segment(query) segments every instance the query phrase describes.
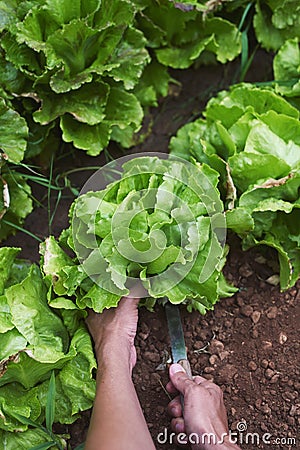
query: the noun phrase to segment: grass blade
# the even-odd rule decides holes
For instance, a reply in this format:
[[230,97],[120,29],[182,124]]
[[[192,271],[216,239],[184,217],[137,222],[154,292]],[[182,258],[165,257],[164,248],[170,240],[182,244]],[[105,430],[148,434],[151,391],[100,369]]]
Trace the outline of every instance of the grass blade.
[[50,165],[50,170],[48,183],[47,198],[48,216],[48,221],[49,233],[51,236],[51,187],[52,183],[53,171],[54,155],[52,154]]
[[55,398],[56,392],[55,377],[54,372],[52,372],[50,380],[49,385],[47,396],[46,408],[45,412],[46,418],[46,427],[49,432],[50,430],[51,432],[54,421],[55,409]]
[[242,44],[241,63],[241,74],[243,74],[246,67],[248,63],[249,53],[248,36],[247,31],[243,31],[242,34]]
[[2,222],[30,236],[39,242],[43,242],[42,239],[41,239],[29,231],[24,228],[21,227],[11,222],[4,219],[2,219]]
[[24,425],[27,425],[31,426],[35,428],[39,428],[43,430],[44,430],[42,426],[39,424],[24,416],[15,412],[10,411],[9,414],[17,420]]
[[244,11],[238,27],[239,31],[241,31],[242,30],[247,17],[249,12],[253,5],[253,4],[251,1],[246,7]]

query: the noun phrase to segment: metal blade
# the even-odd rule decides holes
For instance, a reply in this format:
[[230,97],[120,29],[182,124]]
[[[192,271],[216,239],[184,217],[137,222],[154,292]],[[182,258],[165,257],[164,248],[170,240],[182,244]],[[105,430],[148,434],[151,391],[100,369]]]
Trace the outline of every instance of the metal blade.
[[165,305],[168,327],[171,344],[172,358],[174,364],[180,361],[180,360],[187,359],[187,356],[185,343],[180,314],[179,310],[177,305],[174,305],[169,302]]

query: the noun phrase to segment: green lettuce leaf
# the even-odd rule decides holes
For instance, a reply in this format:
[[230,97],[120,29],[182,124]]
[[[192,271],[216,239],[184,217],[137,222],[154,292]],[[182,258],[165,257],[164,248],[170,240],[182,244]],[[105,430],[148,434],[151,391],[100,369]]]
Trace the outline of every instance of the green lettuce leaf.
[[[79,0],[75,2],[50,0],[46,2],[37,0],[21,6],[2,7],[4,16],[2,25],[5,32],[1,41],[0,74],[1,86],[5,87],[8,97],[16,96],[16,110],[21,111],[22,117],[16,111],[4,109],[3,116],[5,130],[2,146],[14,162],[22,160],[28,139],[29,142],[27,156],[34,156],[45,149],[45,145],[35,145],[36,142],[45,142],[57,148],[61,145],[54,139],[58,134],[57,126],[61,126],[63,139],[67,142],[72,142],[75,147],[86,150],[92,155],[98,155],[108,144],[112,136],[127,147],[134,144],[133,136],[141,126],[143,112],[137,97],[132,92],[150,61],[150,57],[146,47],[147,42],[142,32],[132,25],[137,9],[132,1],[116,0],[112,2],[95,0],[91,2]],[[16,124],[16,132],[10,131],[11,123]],[[25,130],[26,121],[30,128],[30,140],[28,136],[28,126]],[[16,116],[9,118],[9,125],[6,118],[8,114]],[[10,147],[6,135],[14,145]],[[153,95],[159,95],[156,89]]]
[[286,40],[300,37],[299,25],[300,27],[300,6],[298,0],[268,0],[264,2],[257,1],[255,7],[256,9],[256,13],[254,17],[254,26],[257,39],[266,50],[278,50],[283,45]]
[[49,442],[49,435],[44,432],[43,430],[35,428],[36,429],[29,429],[21,433],[17,433],[0,430],[0,438],[3,445],[3,450],[13,450],[17,448],[21,450],[27,450],[33,447],[44,443]]
[[33,203],[31,197],[31,189],[30,187],[21,175],[11,170],[8,172],[6,166],[2,172],[2,176],[0,179],[0,241],[6,238],[10,234],[14,234],[16,230],[13,225],[22,226],[23,223],[28,214],[33,210]]
[[276,82],[276,91],[282,95],[288,97],[300,97],[300,57],[299,38],[295,38],[286,41],[281,47],[275,56],[273,62],[274,75]]
[[220,17],[203,18],[202,12],[192,8],[187,11],[177,7],[172,2],[162,1],[158,9],[152,2],[146,2],[147,6],[142,13],[142,17],[138,18],[139,23],[144,32],[151,47],[154,47],[158,61],[164,65],[174,68],[184,69],[189,67],[197,60],[201,63],[201,57],[203,53],[211,53],[217,61],[224,63],[233,59],[241,52],[241,35],[236,26],[232,23]]
[[7,106],[3,98],[0,98],[0,147],[1,151],[5,153],[7,160],[16,163],[20,162],[23,159],[26,148],[26,140],[28,136],[28,128],[25,119],[22,117],[15,111],[11,108]]
[[8,247],[4,247],[0,248],[0,269],[1,267],[0,274],[0,295],[2,295],[6,286],[7,281],[9,278],[12,267],[17,255],[20,251],[21,250],[20,248]]

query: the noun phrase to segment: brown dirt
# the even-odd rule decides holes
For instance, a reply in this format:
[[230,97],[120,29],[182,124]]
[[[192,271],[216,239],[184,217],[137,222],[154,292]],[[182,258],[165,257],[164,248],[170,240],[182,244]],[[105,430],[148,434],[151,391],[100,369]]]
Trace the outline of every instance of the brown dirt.
[[[191,363],[193,374],[200,375],[212,380],[222,388],[228,413],[231,430],[236,430],[240,422],[246,422],[248,433],[259,433],[261,440],[264,433],[271,433],[272,445],[262,444],[254,446],[243,444],[242,448],[278,449],[293,448],[293,446],[276,445],[272,438],[297,438],[297,432],[300,420],[299,389],[299,365],[297,369],[299,347],[298,334],[300,312],[296,305],[300,298],[300,285],[282,294],[277,288],[263,281],[271,272],[267,266],[258,263],[260,254],[256,251],[242,252],[237,241],[233,240],[231,253],[226,267],[227,277],[241,289],[233,298],[221,300],[214,309],[203,317],[196,312],[190,314],[182,308],[182,316],[189,359]],[[139,360],[135,370],[134,379],[154,441],[169,423],[165,410],[169,400],[163,388],[168,379],[166,370],[158,370],[158,366],[169,357],[169,342],[164,314],[160,306],[155,315],[145,311],[141,312],[139,331],[137,340]],[[174,450],[174,445],[157,445],[157,450]]]
[[[271,444],[242,444],[243,449],[288,449],[297,448],[297,444],[287,444],[289,438],[296,438],[300,420],[299,389],[299,351],[298,332],[300,320],[299,304],[300,294],[300,284],[286,292],[280,293],[278,286],[273,286],[264,281],[274,272],[269,265],[275,260],[273,252],[266,252],[264,261],[258,251],[241,252],[238,239],[229,237],[231,251],[225,268],[228,279],[240,289],[233,298],[221,300],[214,309],[203,317],[196,312],[189,313],[181,309],[187,348],[193,372],[213,380],[222,387],[228,413],[231,431],[241,427],[240,423],[245,422],[249,433],[258,433],[261,440],[265,432],[272,435]],[[170,425],[166,412],[169,399],[164,388],[168,379],[166,364],[170,356],[169,340],[164,312],[158,305],[154,314],[141,309],[136,343],[138,359],[133,378],[148,425],[158,450],[172,450],[175,445],[157,443],[157,435]],[[167,144],[169,139],[183,123],[196,117],[210,96],[230,84],[237,65],[232,64],[225,67],[205,68],[173,74],[182,81],[182,90],[162,102],[158,109],[149,110],[148,119],[153,121],[153,132],[142,145],[138,146],[130,152],[167,151]],[[90,158],[77,150],[57,163],[55,169],[57,173],[78,167],[102,165],[105,161],[104,154],[97,158]],[[45,208],[39,208],[26,220],[26,227],[42,238],[49,234],[48,214]],[[22,246],[22,257],[38,261],[38,242],[23,234],[19,233],[4,244]],[[85,412],[75,424],[64,429],[71,434],[71,448],[84,441],[89,421],[90,412]],[[66,225],[68,208],[72,200],[68,191],[61,201],[53,222],[52,233],[57,236]],[[248,79],[263,81],[270,66],[270,60],[263,54],[256,57]],[[71,182],[80,188],[92,172],[84,171],[70,175]],[[109,149],[115,157],[122,155],[121,150],[113,146]],[[45,194],[34,187],[36,196],[40,198]],[[287,440],[276,445],[275,438]]]

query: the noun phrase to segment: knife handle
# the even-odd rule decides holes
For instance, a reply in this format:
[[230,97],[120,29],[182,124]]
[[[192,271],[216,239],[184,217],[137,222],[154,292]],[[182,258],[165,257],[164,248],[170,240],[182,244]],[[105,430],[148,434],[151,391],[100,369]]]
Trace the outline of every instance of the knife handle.
[[178,362],[184,369],[186,373],[190,379],[194,379],[193,378],[191,370],[191,367],[189,362],[188,359],[181,359],[183,360],[179,360]]

